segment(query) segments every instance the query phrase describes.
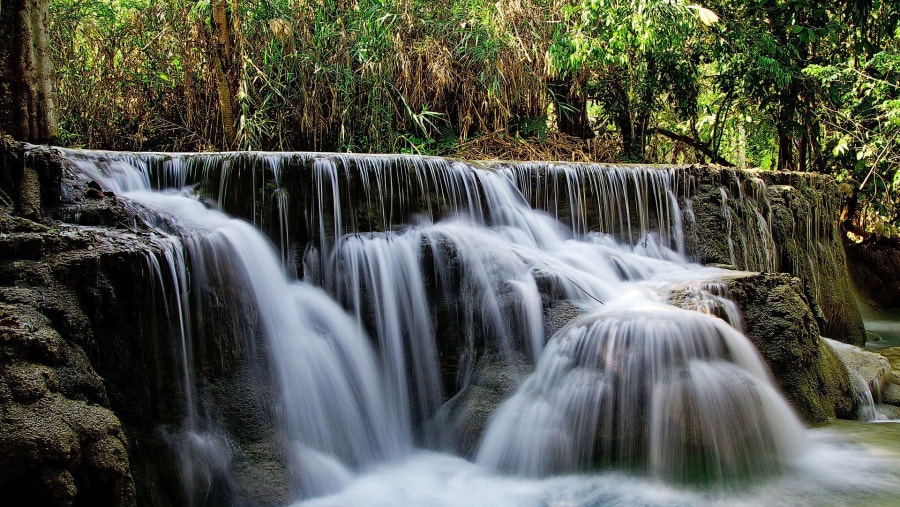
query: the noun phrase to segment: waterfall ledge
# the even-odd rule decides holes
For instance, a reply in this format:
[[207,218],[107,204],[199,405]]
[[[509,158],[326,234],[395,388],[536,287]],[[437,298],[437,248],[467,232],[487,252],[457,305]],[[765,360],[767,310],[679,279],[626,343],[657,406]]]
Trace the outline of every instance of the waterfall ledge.
[[[62,424],[75,408],[87,414],[76,437],[59,436],[60,456],[29,455],[29,440],[19,438],[0,473],[0,491],[25,498],[39,494],[42,483],[55,485],[51,493],[62,504],[71,497],[111,504],[145,503],[159,505],[184,503],[170,444],[185,410],[177,349],[158,315],[169,310],[153,291],[162,275],[152,270],[147,258],[162,258],[167,240],[136,220],[124,204],[113,195],[69,182],[58,188],[63,169],[51,150],[41,159],[36,190],[22,147],[6,144],[2,160],[3,206],[0,292],[11,316],[0,322],[4,349],[0,401],[7,409],[63,398],[63,408],[40,420],[49,425]],[[831,212],[836,209],[828,177],[781,175],[764,185],[758,182],[768,176],[711,168],[675,168],[675,195],[692,203],[684,210],[689,251],[702,261],[736,265],[763,263],[804,277],[804,282],[785,274],[738,275],[726,283],[743,312],[747,333],[771,368],[780,387],[806,422],[856,415],[845,370],[819,339],[819,325],[848,342],[858,342],[855,306],[842,290],[846,282],[842,250],[831,250]],[[249,351],[233,336],[206,336],[196,344],[196,375],[205,395],[216,399],[236,438],[235,467],[245,475],[222,487],[226,498],[260,504],[284,503],[293,497],[277,476],[257,497],[242,497],[242,480],[253,481],[262,469],[284,470],[284,457],[277,455],[271,408],[241,380]],[[733,225],[741,221],[772,226],[776,250],[770,259],[747,261],[745,253],[759,241],[747,239],[748,229]],[[469,385],[490,392],[490,403],[499,403],[514,387],[485,376]],[[34,358],[30,348],[15,345],[53,334],[50,327],[59,335]],[[79,443],[79,454],[65,450],[72,437]],[[475,419],[488,417],[490,407],[479,406]],[[257,182],[261,193],[271,190],[264,176]],[[302,179],[302,168],[279,176]],[[759,190],[776,204],[760,205]],[[803,221],[804,212],[818,217],[812,224]],[[69,363],[52,358],[58,348]],[[103,492],[93,492],[88,484],[104,485]],[[463,443],[463,453],[471,452],[472,441]],[[375,222],[377,218],[359,215],[360,221]],[[30,335],[19,333],[24,320]],[[544,320],[554,330],[563,324]]]

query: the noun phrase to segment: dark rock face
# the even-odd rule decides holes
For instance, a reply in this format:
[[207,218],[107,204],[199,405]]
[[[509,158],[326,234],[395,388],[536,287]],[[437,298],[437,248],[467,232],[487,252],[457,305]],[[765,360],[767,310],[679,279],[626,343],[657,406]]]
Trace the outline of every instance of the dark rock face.
[[867,242],[860,244],[852,243],[845,245],[851,276],[854,283],[861,293],[883,308],[888,309],[900,307],[900,241],[893,239],[880,239],[873,242]]
[[[4,197],[0,214],[0,405],[0,438],[4,450],[0,465],[0,496],[13,502],[43,505],[130,505],[139,500],[134,482],[142,483],[145,467],[139,456],[153,448],[137,452],[139,427],[155,427],[163,413],[178,414],[181,399],[178,381],[169,383],[171,389],[154,389],[164,383],[148,379],[168,375],[155,369],[165,362],[168,346],[157,341],[152,329],[156,320],[146,292],[152,284],[145,259],[160,250],[148,232],[139,230],[122,206],[113,196],[82,204],[60,198],[61,165],[44,152],[25,156],[22,147],[4,138],[0,158],[0,188]],[[51,220],[51,215],[75,210],[114,209],[88,227]],[[36,183],[24,177],[31,170],[41,175]],[[140,494],[151,488],[138,488]]]
[[726,280],[730,294],[740,308],[744,319],[745,331],[770,367],[779,387],[804,420],[811,423],[822,422],[835,417],[855,419],[858,409],[846,369],[830,347],[820,337],[814,313],[810,306],[812,298],[807,296],[799,279],[780,273],[736,277]]
[[435,421],[431,421],[435,428],[440,428],[444,433],[445,445],[466,458],[474,458],[482,435],[490,417],[503,402],[515,393],[518,388],[534,368],[525,358],[520,356],[510,364],[506,364],[497,357],[485,356],[480,359],[475,366],[470,383],[443,406]]
[[62,164],[58,157],[50,151],[37,153],[26,157],[22,145],[3,135],[0,139],[0,188],[0,204],[17,215],[29,219],[40,219],[42,207],[55,206],[59,201],[59,191],[62,174]]
[[16,294],[4,287],[0,307],[0,401],[0,446],[4,450],[0,459],[0,496],[13,504],[52,505],[92,504],[105,505],[129,505],[135,502],[135,492],[127,450],[128,444],[119,419],[108,408],[109,402],[103,380],[98,376],[81,347],[60,336],[49,319],[27,302],[27,294]]
[[[163,293],[171,290],[172,274],[163,258],[167,241],[140,221],[124,201],[71,178],[60,178],[65,166],[50,152],[37,150],[25,157],[22,146],[4,139],[0,155],[0,385],[0,446],[0,497],[40,505],[183,505],[187,503],[176,456],[184,446],[185,390],[180,338],[171,316],[177,314],[171,296],[166,300]],[[198,502],[221,500],[252,505],[284,505],[292,500],[284,451],[272,419],[273,395],[267,373],[249,369],[249,350],[236,333],[200,333],[190,348],[191,368],[199,379],[198,403],[216,409],[237,450],[230,464],[233,484],[212,481],[187,488]],[[27,187],[21,183],[24,164],[40,163],[40,186]],[[223,308],[209,306],[193,320],[199,329],[207,319],[228,320]],[[43,197],[22,203],[21,193],[28,191]]]

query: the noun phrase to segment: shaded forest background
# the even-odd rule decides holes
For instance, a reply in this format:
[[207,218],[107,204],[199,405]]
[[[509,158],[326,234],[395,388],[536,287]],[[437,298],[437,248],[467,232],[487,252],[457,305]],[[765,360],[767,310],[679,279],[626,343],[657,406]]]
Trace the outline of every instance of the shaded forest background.
[[900,218],[900,30],[900,3],[875,0],[824,2],[808,0],[707,1],[700,5],[678,0],[334,0],[50,0],[50,38],[56,73],[60,141],[70,146],[124,150],[296,150],[415,153],[483,158],[680,163],[703,162],[781,170],[819,171],[834,174],[857,206],[850,209],[857,234],[895,235]]

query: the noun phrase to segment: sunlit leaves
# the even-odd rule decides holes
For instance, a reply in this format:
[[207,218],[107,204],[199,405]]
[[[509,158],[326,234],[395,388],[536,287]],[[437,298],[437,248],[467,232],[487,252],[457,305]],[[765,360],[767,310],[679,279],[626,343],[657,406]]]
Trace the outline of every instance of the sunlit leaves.
[[696,11],[698,18],[703,24],[707,26],[711,26],[719,21],[719,18],[717,14],[711,10],[701,6],[697,5],[692,5],[688,7]]
[[885,47],[867,59],[841,59],[826,65],[809,65],[803,72],[817,81],[827,102],[816,113],[827,128],[824,141],[833,144],[832,154],[836,164],[846,163],[848,176],[855,178],[871,206],[867,208],[890,220],[897,221],[900,210],[897,201],[900,189],[900,90],[900,41],[895,36]]

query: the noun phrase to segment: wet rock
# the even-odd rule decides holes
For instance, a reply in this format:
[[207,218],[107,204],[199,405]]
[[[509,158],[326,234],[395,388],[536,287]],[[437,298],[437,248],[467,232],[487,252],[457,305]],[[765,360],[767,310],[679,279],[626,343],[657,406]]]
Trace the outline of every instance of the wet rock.
[[[877,351],[880,355],[884,356],[890,363],[894,372],[900,371],[900,347],[886,347],[884,348],[878,348]],[[896,373],[893,380],[900,382],[900,378]]]
[[731,296],[740,309],[744,320],[745,332],[760,352],[770,368],[781,390],[804,420],[810,423],[826,421],[835,417],[856,419],[857,405],[847,371],[840,359],[820,337],[817,322],[800,280],[785,274],[756,274],[725,279]]
[[[135,219],[129,218],[125,228],[93,229],[51,220],[59,211],[59,176],[63,167],[51,152],[39,149],[29,154],[26,166],[21,144],[10,148],[4,139],[0,145],[0,415],[0,497],[9,505],[132,505],[137,501],[125,425],[110,409],[126,414],[144,412],[154,406],[135,394],[153,390],[145,372],[161,373],[160,364],[145,354],[137,360],[134,353],[152,343],[146,312],[154,312],[143,297],[149,253],[161,251],[152,237],[135,232]],[[117,208],[116,216],[127,214],[114,198],[106,196],[96,205]],[[154,424],[150,418],[135,417],[132,422]],[[155,461],[173,469],[170,458]],[[96,373],[102,367],[105,378]]]
[[[273,409],[278,403],[276,390],[267,373],[250,366],[251,361],[243,361],[233,374],[213,376],[203,392],[204,405],[216,407],[219,419],[233,442],[233,454],[230,470],[231,479],[229,503],[240,505],[268,506],[291,504],[295,492],[286,453],[286,445],[276,426]],[[264,357],[259,357],[253,364],[258,365],[267,363]]]
[[287,505],[295,500],[284,444],[273,430],[266,438],[241,445],[233,468],[234,490],[233,504],[263,506]]
[[22,363],[0,367],[0,376],[4,377],[13,401],[21,403],[32,403],[46,396],[50,393],[58,390],[58,382],[52,369],[39,365],[29,363],[21,364]]
[[544,334],[545,338],[544,342],[547,343],[552,336],[561,329],[585,312],[581,309],[565,300],[552,300],[547,306],[544,311]]
[[[0,491],[5,501],[54,505],[72,505],[76,500],[105,505],[130,505],[134,503],[134,486],[130,471],[126,441],[120,422],[113,413],[95,403],[107,400],[89,363],[51,328],[48,320],[31,307],[3,304],[0,308],[6,318],[23,324],[0,328],[0,345],[2,352],[0,367],[0,439]],[[85,395],[86,384],[100,390]]]
[[895,380],[886,384],[883,388],[881,394],[881,401],[884,403],[896,406],[900,406],[900,385]]
[[869,388],[875,401],[879,403],[884,387],[893,379],[891,364],[885,357],[878,353],[867,351],[861,348],[832,341],[831,345],[834,351],[849,370],[858,374]]
[[822,335],[844,342],[862,346],[865,338],[861,317],[852,289],[837,221],[843,202],[832,177],[805,173],[750,171],[693,166],[682,170],[681,177],[686,180],[693,212],[686,213],[685,224],[687,247],[701,263],[733,265],[742,270],[769,272],[785,272],[798,277],[810,288],[811,304]]
[[886,404],[876,404],[875,407],[876,412],[882,417],[889,420],[900,420],[900,407],[894,405]]
[[880,334],[867,330],[866,329],[865,335],[866,343],[875,343],[882,342],[883,338]]
[[43,235],[38,233],[23,233],[13,235],[5,234],[0,237],[0,258],[7,259],[39,259],[43,254]]
[[474,370],[470,384],[464,388],[441,408],[440,412],[427,426],[426,431],[438,431],[442,433],[448,446],[464,457],[472,458],[475,454],[483,432],[491,415],[501,403],[510,397],[533,370],[533,366],[522,356],[517,357],[515,361],[506,362],[497,357],[485,356],[478,361]]
[[30,220],[39,220],[45,207],[56,206],[59,201],[59,192],[63,166],[57,154],[46,148],[34,150],[26,158],[24,145],[7,136],[0,136],[0,195],[8,196],[0,201],[9,201],[0,205],[9,206],[16,216]]

